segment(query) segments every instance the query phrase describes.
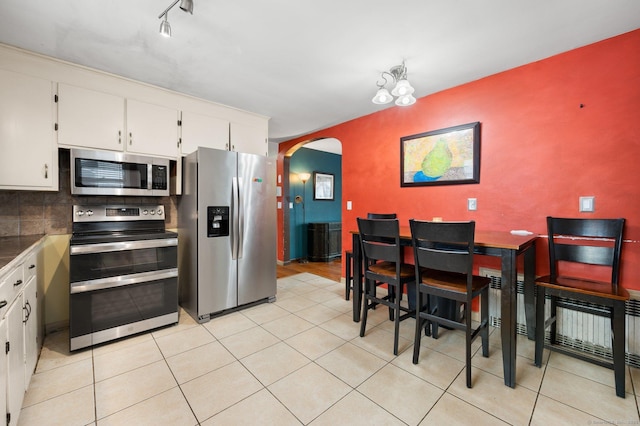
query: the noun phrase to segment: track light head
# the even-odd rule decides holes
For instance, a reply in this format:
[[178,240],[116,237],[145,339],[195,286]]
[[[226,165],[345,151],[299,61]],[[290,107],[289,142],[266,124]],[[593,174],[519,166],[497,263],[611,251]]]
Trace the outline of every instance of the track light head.
[[191,0],[182,0],[180,6],[179,6],[183,11],[188,12],[191,14],[193,14],[193,1]]
[[180,1],[180,9],[193,15],[193,0],[174,0],[158,17],[160,19],[164,18],[160,26],[160,34],[165,37],[171,37],[171,29],[170,25],[168,21],[168,12]]
[[164,14],[165,19],[161,22],[160,29],[160,34],[165,37],[170,38],[171,36],[171,28],[169,23],[167,19],[168,18],[168,14]]

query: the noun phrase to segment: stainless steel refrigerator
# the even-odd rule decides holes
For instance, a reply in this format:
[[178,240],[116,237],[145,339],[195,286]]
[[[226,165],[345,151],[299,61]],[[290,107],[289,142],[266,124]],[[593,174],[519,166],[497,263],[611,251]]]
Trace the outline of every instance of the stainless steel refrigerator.
[[207,322],[212,315],[260,301],[274,301],[276,293],[276,208],[275,159],[256,155],[200,147],[194,152],[183,159],[183,193],[178,202],[179,243],[178,248],[179,288],[180,304],[198,323]]

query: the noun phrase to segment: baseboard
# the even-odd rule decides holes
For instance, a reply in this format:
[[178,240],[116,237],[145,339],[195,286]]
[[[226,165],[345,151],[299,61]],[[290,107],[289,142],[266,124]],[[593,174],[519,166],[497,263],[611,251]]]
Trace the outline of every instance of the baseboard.
[[62,321],[45,324],[45,335],[46,335],[64,330],[69,328],[69,320],[66,320]]

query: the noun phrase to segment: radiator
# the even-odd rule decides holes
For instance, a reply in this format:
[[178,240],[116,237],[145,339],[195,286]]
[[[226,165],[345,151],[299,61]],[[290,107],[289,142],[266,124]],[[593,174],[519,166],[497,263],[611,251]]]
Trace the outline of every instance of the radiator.
[[[557,340],[559,344],[590,354],[612,359],[610,319],[600,316],[558,308],[557,317]],[[640,291],[630,291],[631,298],[626,305],[626,349],[625,357],[627,365],[640,368]],[[489,317],[490,325],[500,328],[501,320],[500,292],[501,286],[501,271],[480,267],[479,275],[491,278],[489,302]],[[524,307],[524,287],[523,276],[517,275],[517,330],[518,334],[526,335],[526,321]],[[547,319],[549,315],[549,306],[545,305]]]

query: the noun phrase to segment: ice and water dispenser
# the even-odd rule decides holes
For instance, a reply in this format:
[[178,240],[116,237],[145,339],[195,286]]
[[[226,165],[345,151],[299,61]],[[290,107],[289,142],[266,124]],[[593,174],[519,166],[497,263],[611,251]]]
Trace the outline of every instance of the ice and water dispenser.
[[229,236],[229,218],[230,206],[208,206],[207,211],[208,224],[207,231],[207,237],[214,237]]

